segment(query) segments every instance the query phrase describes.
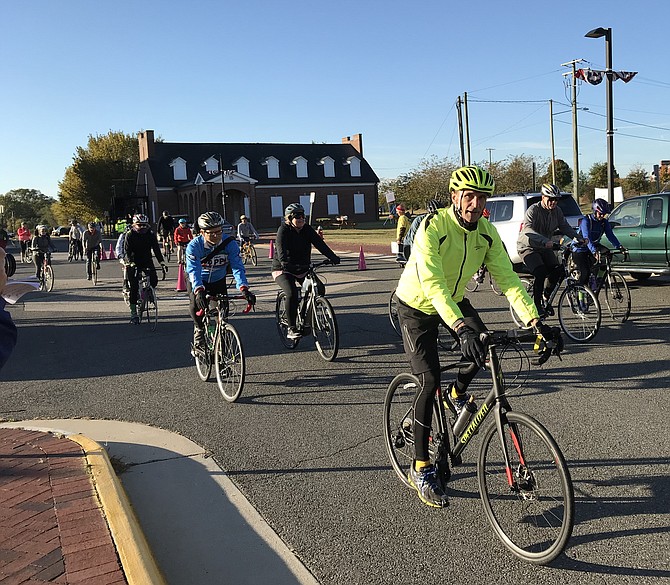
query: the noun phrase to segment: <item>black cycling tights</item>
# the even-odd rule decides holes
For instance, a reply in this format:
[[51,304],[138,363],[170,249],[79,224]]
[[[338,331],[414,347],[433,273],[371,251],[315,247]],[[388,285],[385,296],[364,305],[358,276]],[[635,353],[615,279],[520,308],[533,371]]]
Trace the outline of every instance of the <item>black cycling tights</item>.
[[538,311],[541,311],[543,294],[548,297],[557,283],[560,279],[563,269],[562,265],[556,266],[549,269],[545,265],[541,265],[531,272],[534,277],[533,298]]

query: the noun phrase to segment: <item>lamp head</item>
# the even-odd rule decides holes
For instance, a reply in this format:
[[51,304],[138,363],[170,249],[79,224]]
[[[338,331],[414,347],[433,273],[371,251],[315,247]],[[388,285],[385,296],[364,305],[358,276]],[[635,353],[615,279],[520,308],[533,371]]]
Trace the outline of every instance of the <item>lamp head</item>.
[[598,28],[592,30],[585,34],[585,37],[592,38],[598,38],[602,37],[607,36],[610,29],[607,29],[602,27],[598,27]]

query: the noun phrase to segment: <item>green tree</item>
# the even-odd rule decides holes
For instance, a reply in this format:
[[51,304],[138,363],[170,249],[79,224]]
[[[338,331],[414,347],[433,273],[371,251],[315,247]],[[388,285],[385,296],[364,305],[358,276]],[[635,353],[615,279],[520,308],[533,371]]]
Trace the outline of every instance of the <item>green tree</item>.
[[[546,174],[541,177],[541,183],[554,183],[562,190],[566,189],[568,185],[572,185],[572,170],[564,160],[560,159],[555,159],[555,168],[552,174],[551,160],[548,164]],[[555,181],[552,179],[555,173]]]
[[36,225],[42,223],[53,226],[56,222],[51,208],[55,200],[45,195],[38,190],[21,188],[12,190],[0,196],[0,202],[4,207],[4,221],[13,231],[19,226],[21,221],[25,221],[31,229]]
[[628,175],[621,181],[625,195],[636,195],[649,193],[651,188],[651,183],[649,174],[640,166],[637,166],[632,168]]
[[104,135],[89,136],[87,146],[77,148],[73,164],[67,168],[63,179],[59,184],[61,192],[59,214],[85,221],[95,217],[102,218],[109,208],[113,194],[134,190],[133,182],[136,176],[139,160],[137,136],[111,131]]
[[[589,170],[588,174],[589,184],[591,188],[608,188],[608,172],[607,163],[594,163]],[[618,175],[615,168],[614,171],[614,186],[618,186]]]
[[509,157],[503,161],[491,165],[491,172],[496,182],[496,193],[522,192],[527,192],[533,190],[533,164],[538,165],[533,157],[526,155],[518,155]]

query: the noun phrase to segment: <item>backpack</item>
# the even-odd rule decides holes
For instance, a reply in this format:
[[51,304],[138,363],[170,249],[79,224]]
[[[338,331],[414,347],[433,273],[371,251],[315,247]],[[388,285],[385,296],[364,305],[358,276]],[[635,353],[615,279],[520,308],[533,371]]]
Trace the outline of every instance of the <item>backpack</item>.
[[406,261],[410,259],[411,249],[415,235],[419,228],[421,223],[425,217],[429,215],[428,213],[418,215],[414,218],[407,232],[404,237],[402,253]]

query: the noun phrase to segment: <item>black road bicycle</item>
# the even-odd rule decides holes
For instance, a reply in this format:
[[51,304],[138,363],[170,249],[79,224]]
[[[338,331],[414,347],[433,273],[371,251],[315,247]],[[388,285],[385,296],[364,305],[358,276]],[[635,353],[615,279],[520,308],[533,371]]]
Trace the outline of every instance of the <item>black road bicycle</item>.
[[[563,551],[571,535],[574,521],[574,492],[569,470],[560,449],[546,428],[531,416],[512,410],[496,349],[512,341],[528,341],[536,339],[534,331],[506,331],[481,334],[488,348],[487,368],[491,376],[492,388],[475,414],[465,409],[457,420],[454,407],[448,396],[436,393],[429,442],[430,460],[436,466],[440,480],[446,486],[451,474],[451,468],[462,464],[462,455],[474,436],[481,431],[482,435],[477,462],[478,487],[485,514],[496,535],[515,556],[536,564],[548,564]],[[394,471],[406,486],[411,487],[407,475],[415,455],[413,427],[414,423],[413,405],[419,381],[413,374],[405,373],[397,375],[387,389],[383,415],[384,423],[383,433],[387,451]],[[542,341],[539,363],[543,363],[553,354],[559,356],[562,344]],[[474,367],[471,362],[459,362],[441,368],[442,372],[453,369]],[[484,426],[491,412],[494,420]]]
[[[539,310],[547,316],[555,315],[554,302],[558,295],[558,317],[561,328],[570,339],[577,342],[587,342],[594,338],[600,328],[602,316],[602,311],[596,295],[588,286],[579,284],[572,274],[568,263],[571,252],[569,247],[561,245],[559,248],[562,262],[562,273],[548,299]],[[513,321],[521,328],[529,328],[517,315],[513,308],[510,304],[510,311]]]
[[[339,346],[339,335],[337,322],[332,305],[325,297],[325,286],[315,273],[320,266],[331,264],[329,260],[325,260],[317,264],[311,264],[308,268],[300,293],[301,297],[299,302],[296,323],[296,328],[302,332],[304,336],[311,333],[314,338],[316,349],[324,360],[331,361],[336,358]],[[288,339],[287,299],[284,291],[279,291],[277,295],[275,312],[277,328],[281,341],[287,349],[294,349],[301,339]]]
[[140,324],[144,321],[149,324],[152,331],[156,331],[158,314],[158,307],[156,293],[156,289],[151,286],[148,269],[143,269],[139,285],[139,296],[138,300],[137,311]]
[[[218,387],[224,399],[229,402],[233,402],[238,399],[243,389],[245,378],[245,358],[240,337],[233,325],[227,321],[230,314],[230,298],[236,299],[245,297],[229,297],[224,294],[211,296],[207,294],[208,308],[204,311],[203,322],[205,329],[204,347],[198,347],[192,344],[192,354],[195,359],[196,370],[201,380],[208,381],[213,366],[214,368]],[[248,303],[246,309],[242,312],[247,313],[253,306]]]

